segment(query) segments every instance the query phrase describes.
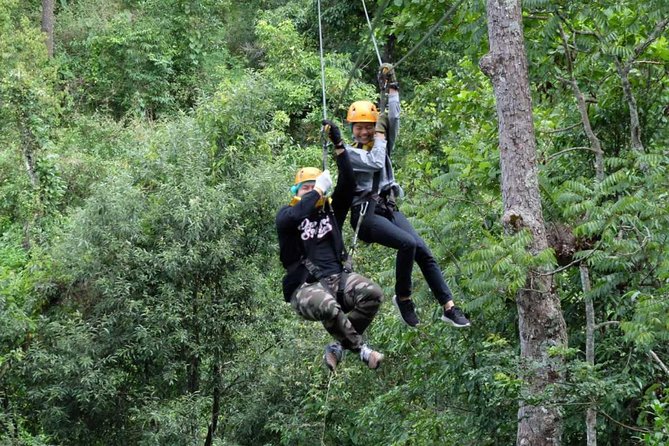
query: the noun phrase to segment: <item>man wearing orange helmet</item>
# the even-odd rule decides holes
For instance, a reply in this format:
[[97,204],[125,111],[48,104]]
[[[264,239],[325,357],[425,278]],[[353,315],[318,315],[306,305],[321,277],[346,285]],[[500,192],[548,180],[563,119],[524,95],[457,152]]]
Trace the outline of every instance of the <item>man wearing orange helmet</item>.
[[432,254],[424,241],[397,207],[396,198],[403,195],[401,187],[396,183],[390,159],[390,154],[398,134],[400,113],[399,90],[392,65],[383,63],[380,72],[380,80],[388,92],[388,114],[379,114],[374,104],[368,101],[356,101],[349,107],[347,119],[351,126],[354,144],[346,146],[355,174],[357,187],[352,209],[351,224],[355,229],[362,209],[366,209],[359,230],[360,239],[369,243],[377,243],[397,250],[395,295],[393,301],[399,311],[403,321],[414,328],[419,322],[411,296],[412,290],[411,278],[414,261],[418,264],[432,292],[443,308],[442,320],[456,327],[467,327],[471,324],[460,309],[454,305],[452,295]]
[[[281,208],[276,217],[281,262],[286,269],[286,274],[283,279],[283,291],[285,300],[290,303],[294,310],[307,320],[321,321],[324,327],[337,340],[325,348],[324,363],[332,371],[342,359],[344,348],[357,353],[370,369],[377,369],[383,359],[383,354],[373,350],[363,342],[362,335],[374,318],[382,301],[383,293],[379,286],[370,280],[349,270],[341,229],[351,204],[355,190],[355,179],[348,155],[342,145],[335,147],[338,170],[338,182],[330,199],[326,196],[333,183],[329,172],[310,167],[300,169],[297,173],[291,190],[293,197],[290,204]],[[338,128],[330,123],[329,134],[339,132]]]

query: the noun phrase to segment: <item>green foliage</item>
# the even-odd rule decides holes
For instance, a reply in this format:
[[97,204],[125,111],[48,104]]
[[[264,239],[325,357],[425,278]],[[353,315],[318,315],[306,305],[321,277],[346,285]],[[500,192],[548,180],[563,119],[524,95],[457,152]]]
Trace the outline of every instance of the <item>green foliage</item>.
[[[276,26],[265,20],[259,20],[256,30],[264,56],[262,70],[231,73],[231,77],[221,83],[214,94],[204,102],[198,110],[198,121],[210,140],[209,150],[214,161],[213,168],[217,175],[232,176],[242,175],[244,166],[276,156],[292,158],[297,168],[297,159],[319,159],[303,152],[299,147],[310,146],[320,143],[319,127],[322,118],[321,99],[320,63],[316,51],[306,49],[304,41],[290,22],[280,21]],[[333,98],[340,98],[347,81],[349,64],[339,56],[328,57],[328,69],[326,73],[326,96],[331,100],[329,107],[338,107],[337,111],[342,112],[354,98],[373,97],[372,89],[356,81],[338,104],[332,105]]]
[[667,415],[667,402],[655,399],[649,403],[646,410],[654,419],[652,427],[654,432],[644,434],[642,438],[644,445],[651,446],[660,446],[666,444],[669,440],[669,418]]
[[[640,114],[643,153],[630,152],[629,110],[613,60],[625,62],[667,12],[666,1],[524,2],[524,27],[531,79],[544,219],[574,236],[567,259],[550,249],[528,255],[529,232],[506,235],[499,217],[503,214],[494,94],[476,61],[487,51],[484,2],[463,2],[454,17],[398,68],[402,91],[402,128],[393,156],[396,176],[406,193],[399,205],[432,250],[459,305],[469,313],[475,325],[467,331],[450,331],[439,322],[440,311],[417,268],[413,292],[422,324],[417,331],[402,326],[388,299],[367,334],[369,342],[387,355],[385,366],[375,374],[350,353],[332,377],[321,369],[322,347],[331,340],[319,324],[301,321],[280,298],[280,268],[273,225],[276,210],[290,198],[286,189],[297,166],[320,164],[321,83],[316,3],[310,0],[194,1],[83,0],[56,3],[56,60],[48,60],[39,28],[39,2],[0,2],[0,384],[0,443],[28,445],[66,444],[204,444],[216,401],[221,404],[213,445],[512,444],[515,440],[518,400],[524,398],[514,297],[530,270],[552,272],[569,331],[569,345],[550,349],[565,359],[565,381],[554,384],[544,396],[563,404],[565,444],[584,444],[583,416],[587,406],[597,409],[599,443],[663,445],[667,440],[665,373],[650,352],[667,363],[667,303],[667,159],[669,86],[665,35],[652,42],[631,67],[629,77]],[[350,101],[375,98],[376,61],[360,2],[325,2],[323,6],[327,113],[340,122]],[[427,2],[391,0],[375,33],[385,59],[399,61],[451,5],[444,1]],[[357,270],[378,282],[390,297],[394,286],[394,250],[362,244],[356,253]],[[573,76],[586,98],[590,122],[604,149],[605,176],[596,180],[589,145],[569,80]],[[592,298],[595,310],[595,365],[585,362],[584,298]],[[593,289],[585,295],[577,263],[588,266]],[[359,52],[365,57],[344,95],[350,71]],[[570,70],[560,31],[564,30],[573,62]],[[372,17],[381,2],[366,2]],[[34,179],[25,164],[33,155]]]
[[[272,120],[272,115],[276,110],[276,106],[269,98],[271,86],[263,77],[250,73],[240,81],[226,81],[219,88],[219,92],[201,108],[199,119],[204,130],[210,137],[210,154],[216,164],[213,168],[222,170],[228,175],[238,173],[240,168],[252,160],[267,159],[273,143],[280,148],[283,143],[290,144],[290,140],[280,134],[273,137],[272,126],[276,124],[277,130],[282,130],[287,124],[279,113],[276,120]],[[269,136],[266,142],[265,136]],[[254,122],[253,126],[248,124]]]
[[[251,319],[258,294],[267,288],[259,265],[267,261],[271,241],[259,239],[265,228],[256,221],[271,221],[276,202],[265,203],[264,194],[273,189],[274,179],[259,165],[255,174],[232,186],[212,183],[205,140],[191,120],[184,120],[180,127],[169,126],[159,129],[147,151],[137,153],[144,162],[96,187],[81,211],[76,214],[53,255],[63,269],[62,286],[69,290],[58,297],[61,305],[72,310],[55,314],[41,328],[22,369],[33,388],[27,398],[34,412],[33,421],[63,443],[122,444],[159,441],[163,444],[181,444],[184,433],[196,443],[206,434],[197,421],[210,400],[187,396],[200,391],[211,397],[213,367],[221,362],[222,355],[236,351],[235,332]],[[173,401],[173,409],[156,407],[155,392]],[[240,200],[239,190],[256,200]],[[156,430],[143,431],[144,424],[156,426]]]
[[[404,77],[402,84],[411,88],[415,81],[427,82],[433,77],[444,77],[460,63],[462,55],[477,60],[486,49],[487,33],[485,22],[485,4],[481,2],[462,2],[447,21],[443,22],[430,38],[402,64],[401,69]],[[380,32],[388,39],[381,37],[380,42],[386,42],[385,51],[388,55],[388,61],[397,62],[419,43],[423,38],[442,18],[455,2],[450,3],[442,1],[437,2],[399,0],[391,1],[384,15],[386,23],[381,22]]]
[[211,88],[218,72],[215,66],[231,61],[223,45],[224,16],[229,6],[228,0],[188,1],[104,2],[97,0],[88,0],[64,5],[58,18],[61,25],[58,37],[65,51],[62,55],[64,76],[76,102],[89,109],[103,110],[118,118],[130,114],[152,118],[177,109],[194,105],[201,93]]
[[94,63],[85,65],[86,71],[82,76],[87,84],[86,94],[98,99],[101,105],[116,116],[120,116],[124,111],[145,113],[149,116],[155,116],[157,110],[170,108],[174,99],[170,91],[170,81],[174,74],[173,59],[175,55],[171,45],[162,39],[162,30],[157,27],[152,29],[144,27],[136,28],[133,23],[131,14],[118,14],[110,25],[108,33],[88,38],[88,56]]
[[651,349],[666,344],[669,339],[669,328],[668,324],[669,318],[669,305],[667,296],[663,294],[657,295],[645,295],[637,291],[630,296],[623,296],[634,302],[635,310],[633,317],[629,320],[622,323],[621,327],[625,333],[626,338],[630,340],[643,349]]
[[[313,122],[317,121],[319,126],[322,113],[322,90],[319,54],[317,48],[309,47],[302,36],[298,34],[294,25],[290,22],[273,17],[272,21],[260,20],[255,30],[265,57],[263,61],[265,67],[261,73],[273,83],[275,102],[282,105],[282,109],[287,111],[292,119],[303,118],[307,122],[304,129],[314,131]],[[325,55],[325,86],[327,107],[338,116],[344,116],[350,103],[362,97],[373,99],[376,95],[374,88],[353,79],[348,91],[343,91],[349,79],[349,74],[352,67],[350,61],[338,54]]]
[[31,202],[30,187],[30,181],[28,176],[22,168],[22,164],[21,153],[17,150],[3,150],[0,154],[0,228],[3,232],[18,219],[22,219],[27,217],[28,211],[26,204]]
[[[0,156],[3,197],[0,205],[8,217],[24,222],[34,220],[35,216],[48,211],[57,205],[61,192],[56,173],[50,168],[43,152],[50,144],[53,125],[58,125],[59,109],[59,95],[56,91],[57,74],[54,66],[49,62],[43,40],[38,28],[34,27],[25,17],[21,17],[17,2],[8,1],[0,4],[0,143],[4,150]],[[16,183],[7,179],[21,177]],[[30,188],[21,187],[30,184]]]
[[22,246],[22,235],[18,227],[11,227],[5,230],[0,240],[0,383],[3,390],[0,394],[4,408],[0,416],[0,443],[11,443],[13,438],[20,438],[21,444],[38,446],[50,444],[40,430],[31,429],[24,406],[13,398],[15,388],[20,393],[25,391],[23,382],[14,372],[21,368],[26,358],[26,351],[32,340],[38,325],[41,312],[45,304],[42,293],[49,289],[48,282],[52,274],[49,258],[35,248],[29,257]]

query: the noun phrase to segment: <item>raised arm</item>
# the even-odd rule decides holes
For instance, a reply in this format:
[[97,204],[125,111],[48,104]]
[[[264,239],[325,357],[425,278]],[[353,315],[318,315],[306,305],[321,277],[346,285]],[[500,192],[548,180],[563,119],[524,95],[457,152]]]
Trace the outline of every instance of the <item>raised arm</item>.
[[354,172],[346,149],[336,149],[336,158],[338,169],[338,176],[337,183],[332,196],[332,204],[335,217],[340,228],[342,227],[348,211],[352,203],[356,187],[356,182]]
[[276,219],[276,226],[279,231],[288,230],[292,230],[303,220],[308,217],[315,207],[321,196],[321,194],[315,189],[303,195],[300,200],[294,206],[284,206],[278,213]]
[[389,87],[388,98],[388,131],[386,136],[387,138],[387,150],[388,154],[391,154],[395,144],[395,142],[399,133],[400,117],[401,110],[399,96],[399,91],[393,87]]
[[351,205],[356,188],[356,182],[354,173],[350,158],[341,136],[341,132],[336,124],[328,120],[323,120],[324,130],[333,144],[338,170],[338,176],[337,183],[332,196],[332,205],[336,220],[340,228],[341,228]]
[[380,67],[378,75],[379,86],[382,93],[387,92],[387,102],[386,100],[387,114],[385,108],[379,111],[385,116],[377,122],[380,126],[377,125],[377,131],[384,132],[387,142],[388,140],[386,149],[389,156],[391,155],[393,149],[398,135],[400,114],[401,111],[399,97],[399,86],[393,64],[387,63],[383,63]]

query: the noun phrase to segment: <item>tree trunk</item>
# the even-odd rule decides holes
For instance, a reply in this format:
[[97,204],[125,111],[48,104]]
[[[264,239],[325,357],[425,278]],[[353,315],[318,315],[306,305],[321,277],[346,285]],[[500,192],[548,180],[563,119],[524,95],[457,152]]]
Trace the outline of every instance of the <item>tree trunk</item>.
[[[495,92],[499,125],[499,138],[502,178],[502,195],[504,206],[503,224],[508,232],[530,230],[534,238],[528,248],[532,254],[537,254],[548,247],[539,194],[536,161],[536,150],[530,93],[519,0],[487,0],[487,10],[490,51],[480,62],[481,70],[491,79]],[[526,396],[539,398],[552,384],[563,380],[562,359],[558,356],[549,356],[548,348],[567,344],[567,334],[559,300],[552,287],[552,277],[532,268],[528,273],[526,286],[518,292],[517,303],[519,318],[520,352],[523,365],[521,372],[524,381],[523,392]],[[521,401],[518,416],[517,444],[523,446],[560,445],[562,428],[561,410],[556,401],[549,401],[534,405]]]
[[54,20],[55,22],[54,13],[54,0],[42,0],[42,18],[41,29],[46,35],[46,42],[47,50],[49,58],[52,58],[54,54]]
[[628,105],[630,117],[630,136],[632,149],[638,152],[643,152],[644,148],[641,139],[641,134],[637,103],[633,93],[631,84],[629,80],[629,68],[624,66],[618,58],[615,58],[614,62],[622,84],[624,95]]
[[614,62],[617,71],[621,81],[625,98],[628,104],[630,116],[630,132],[631,144],[634,151],[641,152],[645,151],[641,139],[641,131],[637,105],[636,101],[629,78],[629,74],[633,64],[638,58],[650,45],[662,35],[669,25],[669,16],[658,22],[645,41],[635,47],[632,56],[624,64],[619,58],[615,57]]
[[218,418],[220,415],[221,385],[221,364],[220,357],[217,357],[213,369],[213,377],[214,387],[213,392],[212,413],[211,422],[208,428],[207,438],[206,436],[205,446],[211,446],[213,443],[213,439],[217,429]]
[[603,152],[600,141],[593,131],[589,118],[587,105],[583,94],[574,75],[573,63],[574,59],[570,51],[568,38],[560,25],[560,32],[567,63],[567,67],[570,77],[569,82],[573,90],[575,95],[583,126],[592,148],[595,154],[595,167],[596,177],[598,181],[602,181],[605,175],[604,166],[604,161]]
[[199,320],[199,307],[198,303],[199,293],[199,288],[197,284],[195,284],[192,294],[192,321],[190,329],[192,330],[193,342],[195,347],[193,349],[189,354],[190,355],[189,362],[187,366],[187,373],[188,377],[187,388],[189,393],[194,393],[199,391],[200,383],[200,355],[199,351],[200,347],[200,327],[197,321]]
[[[595,326],[594,307],[592,298],[590,294],[591,288],[591,284],[588,267],[582,262],[579,266],[582,286],[585,302],[586,326],[586,361],[589,365],[594,366],[595,354],[594,336]],[[586,411],[586,430],[587,446],[597,446],[597,434],[596,430],[597,418],[597,413],[594,407],[589,407]]]
[[390,34],[387,39],[385,44],[384,51],[383,60],[387,62],[392,63],[396,60],[395,58],[396,44],[396,37],[394,34]]
[[28,125],[29,120],[25,113],[21,113],[21,117],[19,123],[21,139],[21,147],[25,168],[31,184],[34,198],[32,203],[33,207],[33,212],[32,217],[24,222],[22,247],[28,252],[32,246],[31,232],[33,227],[37,222],[41,214],[41,208],[40,185],[39,176],[37,172],[37,143],[33,134]]

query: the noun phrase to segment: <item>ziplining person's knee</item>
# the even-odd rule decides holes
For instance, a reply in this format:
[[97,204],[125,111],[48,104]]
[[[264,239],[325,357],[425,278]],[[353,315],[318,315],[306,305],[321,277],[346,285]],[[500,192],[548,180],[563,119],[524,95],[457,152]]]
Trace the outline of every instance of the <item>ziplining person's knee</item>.
[[314,321],[328,321],[334,319],[341,309],[334,296],[318,284],[305,285],[299,288],[291,300],[291,304],[295,311],[306,319]]

